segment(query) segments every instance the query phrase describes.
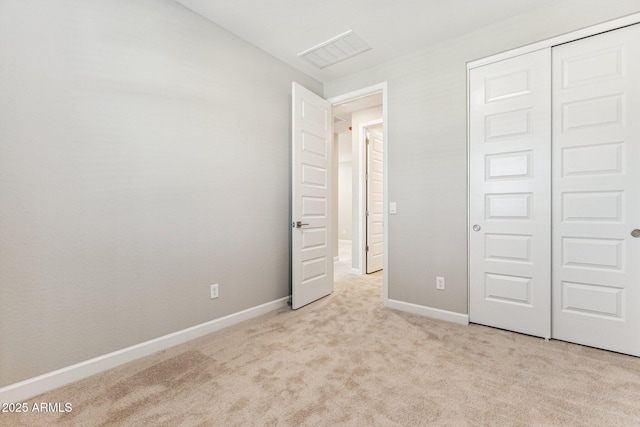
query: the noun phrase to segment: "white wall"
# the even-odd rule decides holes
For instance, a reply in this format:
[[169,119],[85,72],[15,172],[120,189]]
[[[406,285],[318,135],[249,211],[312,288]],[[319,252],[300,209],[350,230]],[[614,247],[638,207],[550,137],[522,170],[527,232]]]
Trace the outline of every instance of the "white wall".
[[[338,161],[339,179],[339,205],[338,238],[345,240],[352,240],[352,183],[353,179],[352,174],[352,163],[353,155],[348,155],[347,160],[343,160],[345,156],[339,157]],[[343,132],[338,134],[338,142],[339,146],[348,145],[350,149],[352,144],[351,136],[351,132]]]
[[[290,86],[294,80],[319,93],[323,86],[170,0],[1,0],[0,11],[0,387],[289,295]],[[209,300],[210,283],[220,283],[220,299]]]
[[[324,95],[329,98],[386,81],[388,85],[387,112],[389,185],[388,201],[397,202],[397,214],[389,216],[389,267],[385,274],[388,278],[389,298],[457,313],[467,313],[467,212],[466,191],[467,177],[466,154],[466,62],[635,12],[640,11],[638,0],[564,0],[437,45],[354,75],[325,84]],[[435,276],[445,276],[447,289],[444,293],[435,289]]]

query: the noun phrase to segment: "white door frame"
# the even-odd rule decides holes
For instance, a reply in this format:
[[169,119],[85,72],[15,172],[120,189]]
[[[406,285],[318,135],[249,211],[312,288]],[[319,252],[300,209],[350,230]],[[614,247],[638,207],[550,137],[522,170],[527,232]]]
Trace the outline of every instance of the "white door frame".
[[467,63],[467,70],[484,65],[521,55],[538,50],[574,41],[601,33],[640,23],[640,13],[634,13],[629,15],[584,28],[547,39],[534,43],[468,62]]
[[[384,252],[383,257],[383,270],[388,271],[388,163],[387,159],[388,153],[388,139],[387,98],[387,82],[383,82],[372,86],[367,87],[330,98],[327,100],[333,105],[343,103],[348,101],[382,92],[382,109],[383,137],[386,145],[383,155],[383,166],[384,214],[383,218],[384,224],[383,229],[384,241],[383,248]],[[364,173],[360,173],[358,186],[360,194],[358,206],[353,208],[358,209],[359,224],[353,228],[359,235],[357,241],[357,247],[359,251],[359,266],[351,271],[355,274],[363,275],[364,267],[364,237],[363,233],[364,227]],[[359,143],[357,156],[358,160],[359,170],[363,172],[364,160],[364,144]],[[388,298],[388,273],[383,274],[383,302],[386,302]]]

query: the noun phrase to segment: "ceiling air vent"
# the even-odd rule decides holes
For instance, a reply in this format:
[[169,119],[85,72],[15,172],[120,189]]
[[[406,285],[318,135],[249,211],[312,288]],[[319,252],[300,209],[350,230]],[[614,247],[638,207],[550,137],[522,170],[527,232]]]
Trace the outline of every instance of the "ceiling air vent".
[[370,47],[350,30],[318,45],[302,52],[297,55],[321,69],[339,62],[364,52],[371,49]]

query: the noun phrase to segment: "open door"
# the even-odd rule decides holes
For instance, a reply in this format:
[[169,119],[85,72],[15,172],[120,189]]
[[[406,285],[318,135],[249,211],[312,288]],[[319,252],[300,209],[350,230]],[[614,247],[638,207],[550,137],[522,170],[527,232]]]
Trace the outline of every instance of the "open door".
[[333,291],[333,264],[331,223],[332,137],[331,104],[322,98],[296,83],[293,83],[292,92],[292,263],[292,308],[297,309],[329,294]]
[[384,211],[383,208],[383,134],[382,125],[368,128],[366,132],[366,154],[367,158],[366,185],[366,245],[365,249],[366,253],[366,273],[369,274],[383,269],[383,249],[384,243],[383,220]]

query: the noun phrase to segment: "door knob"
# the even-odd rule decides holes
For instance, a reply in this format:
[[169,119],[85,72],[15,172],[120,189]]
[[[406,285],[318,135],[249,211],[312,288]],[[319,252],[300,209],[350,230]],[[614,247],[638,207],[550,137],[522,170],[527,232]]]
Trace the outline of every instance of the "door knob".
[[473,230],[476,231],[476,232],[481,230],[481,226],[477,224],[473,226]]
[[631,236],[635,238],[636,238],[640,237],[640,229],[635,229],[631,231]]
[[308,223],[302,223],[302,221],[297,221],[296,224],[296,228],[301,228],[302,226],[309,225]]

